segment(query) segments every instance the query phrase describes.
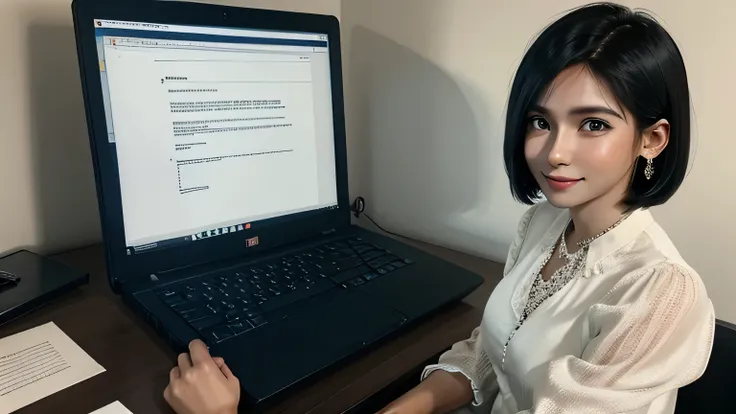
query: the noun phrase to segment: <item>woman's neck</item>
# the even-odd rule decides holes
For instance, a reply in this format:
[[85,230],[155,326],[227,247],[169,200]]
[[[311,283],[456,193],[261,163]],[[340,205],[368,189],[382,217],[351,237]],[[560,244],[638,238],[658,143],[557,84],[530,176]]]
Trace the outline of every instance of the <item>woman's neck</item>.
[[569,244],[577,243],[583,240],[596,236],[618,221],[625,212],[626,207],[620,203],[613,203],[606,200],[603,197],[569,209],[573,224],[573,231],[569,234],[567,239]]

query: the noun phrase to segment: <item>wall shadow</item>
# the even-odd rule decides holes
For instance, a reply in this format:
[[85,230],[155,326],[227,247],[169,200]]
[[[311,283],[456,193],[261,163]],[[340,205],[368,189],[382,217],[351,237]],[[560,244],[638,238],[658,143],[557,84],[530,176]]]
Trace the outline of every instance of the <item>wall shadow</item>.
[[457,81],[435,64],[412,50],[363,26],[355,25],[349,34],[348,96],[350,160],[354,186],[368,201],[368,210],[374,212],[375,219],[402,233],[436,244],[468,251],[468,246],[488,246],[489,238],[470,223],[464,223],[464,213],[476,209],[480,203],[481,191],[482,174],[488,174],[488,168],[481,165],[481,157],[488,163],[488,154],[482,154],[482,142],[490,130],[485,120],[478,120],[475,114],[489,114],[491,110],[483,106],[483,101],[472,94],[468,95]]
[[29,78],[32,159],[38,222],[38,250],[43,253],[51,253],[101,241],[101,236],[95,186],[81,89],[74,32],[71,22],[65,23],[31,23],[28,28]]

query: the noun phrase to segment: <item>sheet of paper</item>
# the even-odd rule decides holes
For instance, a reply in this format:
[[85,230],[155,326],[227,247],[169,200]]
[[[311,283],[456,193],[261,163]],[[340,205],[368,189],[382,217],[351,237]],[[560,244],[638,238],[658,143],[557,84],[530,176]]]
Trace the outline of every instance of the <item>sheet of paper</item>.
[[132,414],[123,404],[118,401],[112,403],[89,414]]
[[5,338],[0,339],[0,413],[4,414],[12,412],[48,396],[105,371],[103,367],[96,362],[52,322]]

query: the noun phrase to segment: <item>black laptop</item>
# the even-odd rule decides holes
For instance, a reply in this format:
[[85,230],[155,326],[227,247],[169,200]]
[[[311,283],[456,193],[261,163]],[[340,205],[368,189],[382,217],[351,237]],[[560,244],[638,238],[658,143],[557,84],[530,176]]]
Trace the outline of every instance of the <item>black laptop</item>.
[[388,337],[438,308],[463,298],[481,284],[481,277],[392,239],[352,226],[348,188],[339,23],[336,17],[175,2],[117,0],[75,0],[72,6],[109,277],[113,289],[179,351],[195,338],[202,338],[216,355],[223,356],[239,379],[250,402],[261,402]]

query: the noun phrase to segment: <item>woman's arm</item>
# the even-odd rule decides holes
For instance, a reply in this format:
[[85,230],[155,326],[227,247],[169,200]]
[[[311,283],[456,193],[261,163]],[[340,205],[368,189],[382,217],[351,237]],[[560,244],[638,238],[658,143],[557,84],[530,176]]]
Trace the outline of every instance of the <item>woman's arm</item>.
[[636,411],[649,406],[657,397],[688,384],[700,377],[706,368],[711,350],[715,319],[712,305],[699,278],[689,270],[673,264],[664,264],[625,279],[600,303],[590,309],[590,325],[595,335],[586,347],[581,357],[567,356],[550,362],[547,375],[548,382],[534,393],[534,408],[524,413],[544,414],[549,413],[624,413]]
[[481,328],[477,327],[468,339],[457,343],[448,351],[441,356],[437,364],[426,367],[422,375],[422,383],[384,409],[383,413],[389,414],[414,414],[445,413],[469,404],[480,405],[483,401],[495,397],[496,390],[495,375],[491,364],[484,350],[482,342]]
[[473,391],[469,380],[462,373],[454,373],[440,370],[432,373],[416,387],[382,410],[379,414],[423,414],[446,413],[471,403],[473,399]]

